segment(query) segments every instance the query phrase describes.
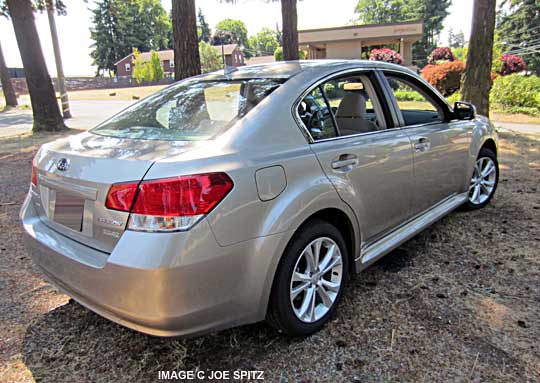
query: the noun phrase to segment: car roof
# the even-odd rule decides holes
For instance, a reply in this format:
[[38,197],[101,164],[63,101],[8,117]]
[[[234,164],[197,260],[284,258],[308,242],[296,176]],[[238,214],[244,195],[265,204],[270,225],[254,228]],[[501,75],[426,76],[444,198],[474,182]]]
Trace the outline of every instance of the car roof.
[[208,80],[227,79],[227,80],[259,78],[272,78],[287,79],[301,73],[308,72],[315,76],[320,75],[325,75],[328,71],[332,72],[351,68],[366,69],[371,69],[375,68],[396,70],[415,73],[403,66],[378,61],[364,60],[325,60],[309,60],[285,61],[270,63],[250,65],[227,70],[219,70],[199,77]]

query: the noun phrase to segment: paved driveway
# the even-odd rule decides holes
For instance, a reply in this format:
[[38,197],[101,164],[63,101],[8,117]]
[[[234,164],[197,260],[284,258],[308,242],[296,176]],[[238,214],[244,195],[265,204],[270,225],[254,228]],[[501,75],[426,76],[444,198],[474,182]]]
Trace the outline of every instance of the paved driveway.
[[[73,118],[66,120],[66,125],[71,128],[76,129],[90,129],[107,118],[117,113],[131,104],[133,101],[118,101],[109,100],[105,101],[70,101]],[[32,112],[29,110],[14,110],[0,113],[0,137],[20,134],[30,132],[32,128]]]

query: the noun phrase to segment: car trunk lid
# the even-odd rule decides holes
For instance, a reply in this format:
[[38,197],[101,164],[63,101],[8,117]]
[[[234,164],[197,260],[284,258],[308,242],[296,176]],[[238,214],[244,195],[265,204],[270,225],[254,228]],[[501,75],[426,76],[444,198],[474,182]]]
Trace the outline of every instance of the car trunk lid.
[[159,141],[105,137],[86,132],[44,145],[36,157],[37,177],[37,186],[33,186],[33,200],[42,221],[56,231],[72,239],[96,249],[110,253],[126,228],[129,213],[107,209],[105,203],[110,186],[114,183],[140,181],[155,161],[187,151],[196,146],[196,142],[176,141]]

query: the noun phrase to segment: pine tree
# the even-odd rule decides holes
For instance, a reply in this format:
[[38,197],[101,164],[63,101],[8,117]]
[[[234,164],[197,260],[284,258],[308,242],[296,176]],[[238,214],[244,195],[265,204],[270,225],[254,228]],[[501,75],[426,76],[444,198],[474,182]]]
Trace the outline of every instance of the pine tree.
[[94,41],[93,48],[91,55],[98,70],[98,74],[104,71],[115,72],[116,68],[114,64],[119,60],[128,55],[136,48],[143,52],[168,48],[172,28],[170,19],[159,0],[133,0],[128,2],[121,0],[101,0],[96,2],[96,6],[93,10],[91,36]]
[[503,3],[509,6],[509,12],[505,15],[501,10],[500,21],[498,27],[498,34],[506,51],[521,56],[527,64],[528,69],[540,75],[540,1],[536,0],[507,0]]
[[198,28],[200,32],[199,37],[199,42],[203,41],[207,43],[209,43],[212,36],[211,30],[209,25],[206,21],[204,14],[203,14],[201,9],[199,7],[198,14]]

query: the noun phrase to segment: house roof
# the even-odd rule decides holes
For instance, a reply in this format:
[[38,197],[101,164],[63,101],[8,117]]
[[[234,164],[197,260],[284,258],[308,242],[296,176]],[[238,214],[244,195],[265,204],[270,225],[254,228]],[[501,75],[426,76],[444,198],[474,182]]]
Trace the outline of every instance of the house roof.
[[[237,44],[227,44],[223,45],[223,50],[225,55],[231,55],[236,48],[237,48]],[[221,45],[213,45],[213,46],[221,55],[222,50]]]
[[246,65],[264,64],[268,63],[275,62],[275,57],[272,55],[266,55],[268,56],[263,56],[253,57],[247,60],[246,61]]

